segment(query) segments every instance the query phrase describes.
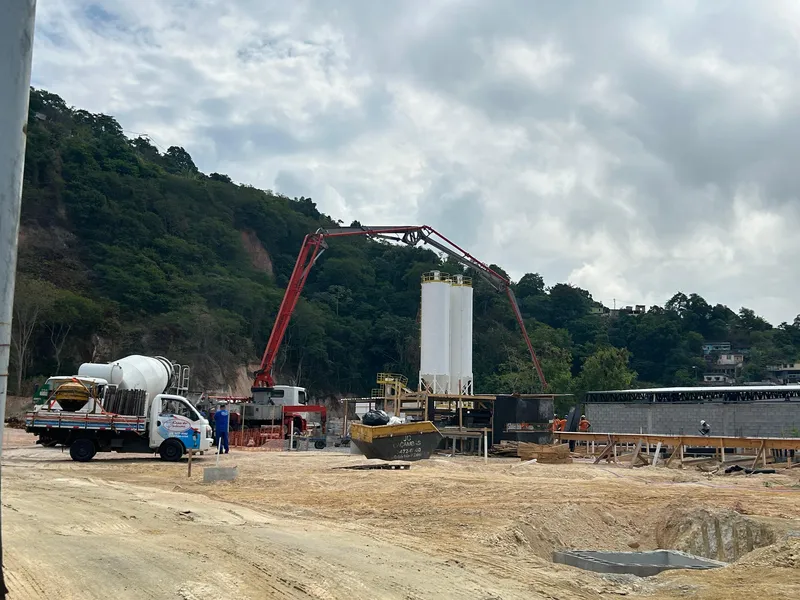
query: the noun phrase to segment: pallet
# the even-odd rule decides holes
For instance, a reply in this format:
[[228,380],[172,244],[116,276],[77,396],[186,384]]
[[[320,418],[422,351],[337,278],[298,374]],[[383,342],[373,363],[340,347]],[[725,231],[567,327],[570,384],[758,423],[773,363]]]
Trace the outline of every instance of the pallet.
[[409,464],[368,464],[364,465],[355,465],[335,467],[333,468],[337,469],[362,470],[409,470],[411,465]]

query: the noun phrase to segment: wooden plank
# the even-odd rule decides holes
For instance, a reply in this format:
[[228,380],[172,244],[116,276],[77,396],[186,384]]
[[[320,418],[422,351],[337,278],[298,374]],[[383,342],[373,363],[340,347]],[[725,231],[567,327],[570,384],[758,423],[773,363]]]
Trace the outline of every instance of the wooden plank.
[[643,440],[641,438],[638,442],[631,458],[631,463],[629,468],[633,468],[639,458],[643,444]]
[[659,459],[662,443],[660,440],[657,444],[653,458],[651,467],[656,467]]
[[604,458],[611,454],[612,448],[614,451],[614,456],[616,460],[616,447],[614,442],[610,436],[608,436],[608,442],[607,444],[596,458],[593,464],[598,464]]
[[757,454],[752,464],[752,469],[755,469],[758,463],[759,458],[762,456],[765,450],[763,443],[762,445],[759,449]]
[[688,458],[683,461],[685,465],[689,465],[691,466],[700,464],[711,463],[718,463],[718,457],[716,456],[711,457],[707,456],[705,457]]
[[673,460],[680,456],[680,451],[682,448],[682,444],[680,438],[677,444],[673,446],[673,450],[668,458],[666,463],[666,467],[669,467]]
[[669,434],[631,434],[609,433],[559,432],[557,436],[561,441],[571,441],[582,442],[594,440],[604,442],[611,436],[618,443],[630,443],[635,444],[640,439],[644,439],[646,443],[656,444],[659,440],[664,444],[670,446],[682,439],[685,446],[719,447],[724,444],[725,448],[759,449],[763,443],[767,449],[800,450],[800,438],[744,437],[721,436],[709,437],[697,435],[685,436]]

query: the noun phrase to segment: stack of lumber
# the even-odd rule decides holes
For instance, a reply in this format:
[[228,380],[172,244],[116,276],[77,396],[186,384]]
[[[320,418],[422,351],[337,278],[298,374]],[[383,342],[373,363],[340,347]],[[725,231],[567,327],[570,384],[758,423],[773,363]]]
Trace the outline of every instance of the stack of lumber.
[[521,460],[526,461],[536,459],[538,463],[549,464],[568,464],[573,462],[570,453],[569,444],[541,445],[523,442],[518,444],[517,453]]
[[497,444],[492,445],[489,450],[488,454],[492,456],[503,457],[514,457],[518,456],[518,442],[514,441],[508,441],[504,440]]

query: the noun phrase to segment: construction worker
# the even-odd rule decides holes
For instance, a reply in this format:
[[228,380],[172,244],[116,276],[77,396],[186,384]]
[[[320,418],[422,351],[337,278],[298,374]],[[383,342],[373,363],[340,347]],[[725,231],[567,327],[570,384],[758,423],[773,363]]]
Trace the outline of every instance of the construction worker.
[[560,421],[560,431],[566,431],[567,429],[568,419],[568,415],[565,415]]
[[228,435],[229,425],[229,414],[226,408],[226,404],[222,403],[214,415],[215,425],[215,445],[217,445],[218,453],[222,453],[223,444],[224,446],[224,453],[229,453]]
[[711,428],[705,420],[701,420],[700,423],[700,434],[703,436],[709,436],[711,432]]
[[579,431],[582,432],[588,432],[591,427],[591,423],[586,419],[585,415],[581,415],[580,420],[578,426]]
[[554,432],[561,431],[561,422],[555,413],[551,424],[551,431]]

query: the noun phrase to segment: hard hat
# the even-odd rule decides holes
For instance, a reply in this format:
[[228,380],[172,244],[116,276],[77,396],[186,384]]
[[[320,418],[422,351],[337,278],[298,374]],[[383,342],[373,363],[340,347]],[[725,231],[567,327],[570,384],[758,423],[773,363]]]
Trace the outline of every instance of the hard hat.
[[700,421],[701,425],[707,423],[703,420]]
[[586,418],[585,415],[581,415],[581,418],[584,419]]

